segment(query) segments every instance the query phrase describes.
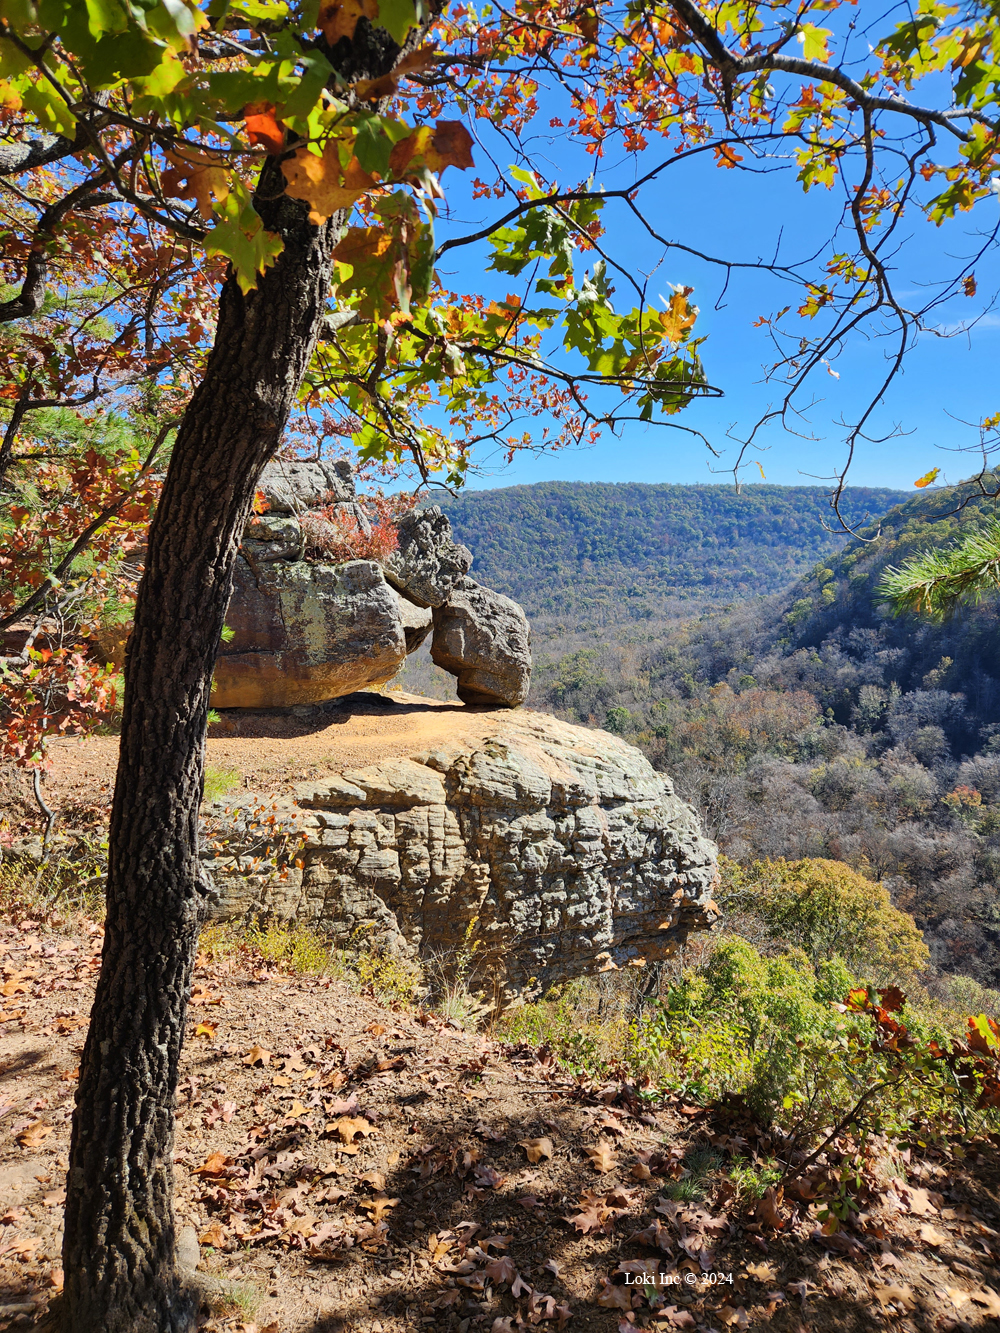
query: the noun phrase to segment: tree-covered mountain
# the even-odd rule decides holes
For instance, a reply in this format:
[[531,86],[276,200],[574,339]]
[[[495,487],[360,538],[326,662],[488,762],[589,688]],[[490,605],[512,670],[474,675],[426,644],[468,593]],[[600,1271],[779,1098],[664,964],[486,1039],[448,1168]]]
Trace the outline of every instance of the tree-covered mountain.
[[[519,601],[532,617],[592,618],[602,624],[647,620],[665,613],[673,602],[709,602],[777,592],[821,559],[833,556],[844,545],[844,536],[832,531],[828,492],[821,487],[747,486],[739,493],[728,485],[545,482],[534,485],[466,492],[456,497],[437,491],[434,498],[446,512],[459,539],[475,553],[474,577]],[[844,512],[852,526],[861,525],[903,498],[902,492],[853,486],[846,493]]]
[[[593,512],[595,562],[577,556],[579,615],[535,613],[535,671],[529,705],[617,732],[641,747],[699,809],[709,832],[734,859],[818,857],[841,861],[889,886],[895,903],[915,915],[938,967],[996,987],[1000,972],[1000,591],[938,625],[911,613],[894,618],[879,589],[884,570],[925,549],[943,547],[993,513],[993,503],[968,486],[941,488],[890,504],[882,518],[841,547],[821,527],[822,492],[775,487],[776,511],[755,523],[731,518],[737,497],[719,487],[526,487],[468,497],[455,525],[477,553],[479,576],[539,607],[549,591],[542,571],[562,567],[557,595],[570,597],[572,540],[586,550],[587,514]],[[692,542],[687,563],[700,577],[672,618],[614,619],[614,606],[632,604],[631,590],[656,574],[654,513],[662,532],[676,533],[686,520],[702,541],[725,530],[729,540],[708,546]],[[799,553],[809,552],[811,567],[777,594],[757,597],[782,560],[792,564],[800,531]],[[633,491],[644,501],[601,516],[597,499]],[[742,561],[763,564],[770,553],[771,568],[740,595]],[[626,529],[629,514],[641,535],[626,531],[620,551],[611,542],[614,521]],[[726,586],[729,605],[713,607],[705,591],[714,573],[717,596]],[[549,490],[566,491],[565,502],[540,503]],[[628,558],[640,564],[631,578]]]

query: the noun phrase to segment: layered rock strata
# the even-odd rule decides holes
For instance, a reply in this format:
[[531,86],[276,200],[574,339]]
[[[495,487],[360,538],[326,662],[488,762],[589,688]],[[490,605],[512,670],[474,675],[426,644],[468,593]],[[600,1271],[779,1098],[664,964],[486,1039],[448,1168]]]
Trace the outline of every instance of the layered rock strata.
[[663,959],[691,932],[714,920],[715,847],[701,835],[695,815],[639,751],[607,733],[578,728],[539,713],[491,714],[484,734],[311,781],[297,789],[297,814],[289,804],[283,818],[299,825],[305,838],[300,868],[262,887],[236,876],[217,875],[220,915],[238,916],[257,911],[308,923],[329,932],[343,947],[365,941],[401,956],[441,959],[446,966],[471,945],[478,982],[505,1000],[582,974]]

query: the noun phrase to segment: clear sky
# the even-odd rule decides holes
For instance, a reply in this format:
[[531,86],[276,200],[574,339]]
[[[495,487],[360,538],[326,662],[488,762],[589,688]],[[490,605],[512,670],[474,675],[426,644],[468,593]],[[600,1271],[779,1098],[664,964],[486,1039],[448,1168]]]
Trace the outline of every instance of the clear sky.
[[[649,293],[666,292],[668,283],[693,285],[700,314],[696,332],[708,335],[702,353],[707,375],[726,394],[722,400],[697,402],[674,420],[701,429],[723,456],[715,461],[698,440],[661,426],[626,425],[618,438],[606,433],[597,447],[542,456],[523,454],[506,468],[498,458],[484,475],[468,479],[471,487],[565,480],[725,483],[737,449],[728,434],[744,432],[780,394],[780,386],[762,382],[772,348],[765,328],[753,328],[756,318],[802,302],[802,291],[760,271],[733,275],[723,297],[724,271],[675,250],[664,256],[617,204],[608,205],[605,244],[610,253],[638,271],[655,274]],[[977,455],[949,452],[978,444],[975,422],[1000,409],[1000,310],[988,310],[1000,284],[1000,258],[995,247],[976,268],[977,298],[957,297],[939,316],[944,329],[982,315],[974,330],[948,338],[922,334],[874,418],[869,433],[893,438],[860,444],[849,478],[854,484],[906,488],[931,467],[941,467],[941,482],[953,482],[977,470]],[[821,249],[842,209],[843,192],[815,189],[806,196],[790,171],[770,168],[763,174],[721,169],[700,159],[671,169],[640,200],[661,233],[705,252],[751,262],[779,251],[783,259],[801,259]],[[872,396],[885,373],[889,340],[858,335],[834,364],[811,381],[816,401],[802,427],[806,440],[773,425],[760,438],[766,449],[757,455],[768,482],[813,485],[843,463],[845,430],[838,423]],[[974,253],[998,220],[999,197],[995,195],[937,229],[915,207],[901,224],[893,277],[898,299],[922,304],[930,284],[961,269],[961,257]],[[451,218],[442,219],[439,235],[450,235],[482,223],[483,203],[472,203],[457,171],[444,178]],[[457,289],[483,290],[484,247],[449,252],[453,266],[445,279]],[[593,164],[589,159],[571,160],[564,142],[552,141],[553,176],[580,179]],[[611,162],[597,168],[597,184],[622,185],[621,169]],[[761,479],[755,462],[743,475],[747,483]],[[493,282],[499,294],[512,289],[509,278]],[[634,303],[619,283],[620,307]]]

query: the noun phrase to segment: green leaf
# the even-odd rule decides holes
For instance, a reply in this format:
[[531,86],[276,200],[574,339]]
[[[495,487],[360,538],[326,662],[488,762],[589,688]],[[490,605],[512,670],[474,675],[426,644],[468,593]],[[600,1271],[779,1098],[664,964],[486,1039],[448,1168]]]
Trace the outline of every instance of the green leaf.
[[402,46],[411,27],[416,25],[418,18],[413,0],[379,0],[377,24],[386,30],[397,44]]
[[241,211],[238,217],[226,219],[211,230],[205,238],[206,254],[221,254],[230,260],[240,288],[245,294],[256,287],[258,274],[274,263],[285,247],[280,235],[265,230],[262,221],[250,205]]

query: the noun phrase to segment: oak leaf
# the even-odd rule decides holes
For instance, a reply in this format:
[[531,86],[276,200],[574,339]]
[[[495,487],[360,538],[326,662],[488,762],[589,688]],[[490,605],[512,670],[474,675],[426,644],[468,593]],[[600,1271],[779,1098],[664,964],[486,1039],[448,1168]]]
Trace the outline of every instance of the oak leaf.
[[223,1175],[231,1163],[231,1159],[221,1152],[217,1152],[210,1155],[200,1167],[194,1169],[193,1174],[209,1177]]
[[165,151],[165,156],[171,166],[162,172],[160,182],[164,195],[196,202],[201,216],[206,222],[212,218],[213,201],[221,202],[228,198],[230,191],[229,179],[224,160],[218,155],[188,146]]
[[401,1201],[397,1198],[390,1198],[384,1194],[378,1194],[373,1199],[361,1201],[360,1207],[370,1214],[370,1220],[377,1223],[381,1221],[386,1211],[396,1206]]
[[474,142],[471,135],[461,121],[437,121],[433,130],[426,125],[394,145],[389,160],[390,170],[399,180],[423,167],[436,174],[442,172],[447,166],[452,165],[464,170],[474,166],[471,150]]
[[633,1293],[630,1287],[613,1285],[606,1277],[601,1279],[602,1289],[597,1298],[597,1304],[602,1307],[630,1311],[632,1307],[632,1297]]
[[518,1146],[522,1146],[525,1150],[530,1163],[535,1164],[544,1159],[552,1159],[554,1152],[552,1141],[548,1136],[538,1138],[520,1140]]
[[612,1145],[602,1136],[594,1147],[586,1148],[585,1152],[591,1163],[598,1172],[603,1174],[612,1170],[617,1164]]
[[971,1301],[986,1308],[988,1317],[996,1319],[1000,1317],[1000,1296],[993,1290],[989,1288],[984,1288],[970,1293]]
[[28,1149],[35,1149],[41,1147],[43,1140],[53,1132],[53,1127],[45,1125],[39,1120],[24,1129],[16,1136],[16,1140],[21,1147]]
[[894,1285],[876,1285],[872,1287],[872,1292],[880,1304],[884,1308],[894,1303],[903,1305],[907,1309],[913,1308],[914,1302],[912,1290],[908,1285],[892,1284]]
[[217,1249],[225,1249],[227,1238],[226,1233],[221,1224],[217,1221],[203,1233],[199,1237],[199,1243],[202,1245],[207,1245]]
[[271,1052],[266,1050],[260,1044],[255,1044],[242,1060],[242,1063],[249,1066],[267,1066],[271,1058]]
[[362,169],[356,157],[352,157],[345,170],[341,165],[338,140],[331,140],[324,149],[322,156],[317,156],[306,147],[299,148],[293,157],[281,163],[286,182],[285,193],[306,202],[310,205],[309,221],[318,226],[326,222],[331,215],[339,210],[349,208],[376,185],[375,178]]
[[363,1117],[353,1117],[343,1116],[328,1126],[329,1130],[338,1134],[345,1145],[351,1145],[359,1134],[363,1137],[378,1132],[376,1127]]

